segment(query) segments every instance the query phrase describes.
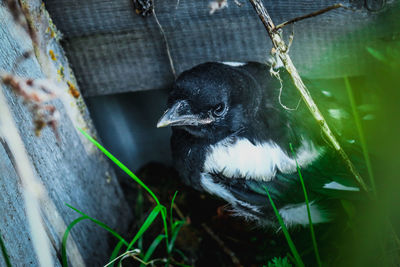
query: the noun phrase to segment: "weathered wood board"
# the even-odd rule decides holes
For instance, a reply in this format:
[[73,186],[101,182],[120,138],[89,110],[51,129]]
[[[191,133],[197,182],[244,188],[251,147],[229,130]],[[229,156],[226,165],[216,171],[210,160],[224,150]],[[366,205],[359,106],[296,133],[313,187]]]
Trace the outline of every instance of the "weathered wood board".
[[[165,88],[173,81],[173,76],[169,65],[165,43],[153,16],[143,17],[135,13],[132,0],[124,0],[112,1],[96,0],[81,1],[45,0],[46,6],[64,37],[63,44],[85,96],[90,96],[148,89]],[[389,42],[399,34],[398,1],[365,0],[346,0],[340,1],[353,9],[338,9],[319,16],[296,23],[294,27],[294,39],[290,54],[301,74],[310,78],[333,78],[362,74],[371,62],[366,50],[366,46],[374,46],[375,42],[385,40]],[[264,62],[268,59],[271,43],[262,24],[247,0],[241,0],[242,6],[238,7],[233,0],[228,0],[228,7],[210,15],[208,6],[210,1],[187,0],[175,1],[157,1],[155,7],[157,17],[163,28],[169,44],[171,55],[178,73],[200,63],[208,61],[255,61]],[[339,2],[335,0],[324,1],[304,0],[283,0],[279,1],[263,1],[276,24],[326,7]],[[293,29],[290,25],[285,30],[287,34]],[[378,11],[369,11],[366,5],[371,8]]]
[[[104,222],[121,233],[125,233],[132,218],[132,213],[123,195],[113,170],[103,155],[80,134],[76,127],[80,127],[94,134],[93,126],[83,99],[71,97],[67,109],[59,99],[53,103],[60,112],[59,130],[60,140],[58,144],[53,132],[46,127],[38,138],[34,133],[31,113],[23,103],[21,98],[1,83],[0,89],[6,97],[35,173],[46,190],[42,193],[46,196],[41,202],[42,216],[47,234],[51,244],[51,252],[55,266],[61,266],[61,240],[67,225],[79,215],[64,204],[67,203]],[[0,137],[0,233],[10,257],[13,266],[39,266],[33,247],[22,196],[21,181],[16,171],[14,157],[10,150],[6,141]],[[54,50],[58,61],[51,60],[55,66],[45,66],[34,56],[20,63],[13,72],[12,68],[15,62],[25,51],[33,51],[32,43],[28,36],[18,29],[4,3],[0,1],[0,70],[35,79],[45,77],[51,69],[57,70],[60,65],[65,66],[63,77],[59,77],[59,83],[74,82],[73,74],[68,69],[68,63],[60,46],[54,38],[46,39],[44,43],[44,51]],[[112,249],[108,243],[109,235],[102,229],[87,220],[76,225],[71,232],[68,249],[71,265],[101,266],[106,263]],[[29,1],[29,9],[32,17],[40,32],[40,24],[49,19],[40,1]],[[5,266],[4,260],[0,253],[0,266]]]

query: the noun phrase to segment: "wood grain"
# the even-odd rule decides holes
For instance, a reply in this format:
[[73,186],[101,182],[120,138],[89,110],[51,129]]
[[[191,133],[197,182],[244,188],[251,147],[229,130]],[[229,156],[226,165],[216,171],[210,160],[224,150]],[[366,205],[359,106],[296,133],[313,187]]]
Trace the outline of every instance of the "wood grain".
[[[13,116],[37,177],[45,188],[44,197],[40,204],[47,234],[51,242],[51,253],[56,266],[60,266],[61,239],[67,225],[79,216],[64,204],[68,203],[109,225],[122,233],[126,231],[132,217],[130,209],[126,202],[113,170],[106,159],[77,132],[76,125],[80,125],[95,135],[87,109],[82,99],[71,100],[67,109],[60,100],[53,102],[61,114],[59,127],[60,141],[58,145],[53,132],[47,128],[43,130],[41,136],[37,137],[34,133],[31,114],[20,98],[4,85],[0,85],[0,89],[5,95],[8,103],[12,110]],[[0,139],[0,221],[0,232],[10,256],[11,263],[16,266],[37,266],[38,264],[32,245],[21,193],[21,184],[13,163],[13,156],[5,140]],[[100,266],[106,262],[112,248],[108,245],[108,234],[93,223],[86,221],[77,225],[72,231],[69,250],[71,263],[76,266],[80,265],[79,256],[87,266]],[[23,52],[33,50],[31,39],[18,30],[4,5],[0,3],[0,69],[10,72],[14,62]],[[32,57],[18,65],[14,73],[23,77],[40,78],[45,77],[45,72],[36,58]],[[49,40],[45,43],[45,50],[54,49],[61,64],[69,66],[59,46],[55,40]],[[31,1],[32,12],[40,12],[34,8],[40,8],[40,1]],[[68,80],[73,80],[73,74],[66,68],[64,73]],[[35,14],[38,19],[47,18],[42,14]],[[74,122],[78,116],[82,122]],[[0,265],[3,266],[3,260],[0,256]],[[43,23],[40,19],[37,23]]]
[[[79,1],[45,0],[46,5],[55,23],[64,35],[64,46],[85,95],[89,96],[168,87],[173,79],[162,37],[153,16],[143,17],[136,14],[129,0],[108,1],[102,0]],[[271,43],[266,32],[249,3],[244,0],[241,8],[230,2],[228,7],[209,16],[208,1],[185,0],[180,2],[176,9],[176,1],[155,1],[157,16],[166,33],[175,67],[178,73],[200,63],[210,61],[255,61],[264,62],[268,59]],[[365,46],[373,46],[378,40],[385,39],[390,42],[391,38],[399,34],[398,17],[390,12],[400,5],[395,1],[387,1],[385,8],[377,12],[371,12],[364,5],[364,1],[341,1],[356,10],[340,9],[332,11],[317,17],[298,22],[294,26],[294,40],[290,54],[301,74],[310,78],[333,78],[362,74],[371,62],[366,52]],[[302,0],[283,0],[281,1],[264,1],[274,21],[278,24],[285,21],[336,4],[335,0],[324,1]],[[287,37],[293,27],[288,26],[285,30]]]

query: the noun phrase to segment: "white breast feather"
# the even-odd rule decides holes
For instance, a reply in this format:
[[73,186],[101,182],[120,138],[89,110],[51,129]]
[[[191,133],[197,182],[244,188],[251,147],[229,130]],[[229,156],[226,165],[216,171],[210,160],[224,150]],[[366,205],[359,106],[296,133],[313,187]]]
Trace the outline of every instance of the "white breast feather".
[[231,66],[234,67],[238,67],[243,66],[247,64],[246,62],[231,62],[228,61],[224,62],[219,62],[225,65]]
[[[284,206],[283,208],[279,209],[279,213],[287,226],[298,225],[296,224],[305,225],[309,225],[309,220],[308,216],[306,203],[298,203],[300,204],[288,205]],[[313,223],[321,223],[330,221],[331,219],[324,210],[318,207],[314,202],[309,202],[311,218]]]
[[[296,163],[294,159],[286,154],[277,144],[272,141],[254,145],[248,139],[238,139],[233,145],[230,139],[225,139],[210,148],[209,152],[206,156],[203,172],[212,173],[221,173],[227,177],[241,177],[251,179],[266,181],[270,181],[275,176],[277,169],[283,173],[292,173],[296,172]],[[304,141],[302,145],[296,152],[297,160],[298,164],[303,168],[318,158],[321,154],[322,150],[318,151],[312,143]]]
[[213,182],[213,181],[209,176],[209,175],[204,173],[201,175],[201,179],[200,181],[202,186],[205,190],[211,194],[217,195],[218,196],[222,198],[231,203],[235,203],[237,200],[225,187],[219,184]]
[[323,188],[328,189],[336,190],[349,191],[358,191],[361,190],[357,187],[352,187],[343,185],[337,182],[331,182],[324,185]]
[[[290,226],[299,224],[304,225],[308,225],[309,223],[306,203],[300,203],[293,205],[287,205],[280,209],[279,208],[279,213],[286,225],[286,226]],[[310,208],[311,219],[313,223],[318,223],[329,222],[331,219],[324,210],[320,209],[314,202],[309,202]]]
[[[217,195],[232,204],[232,205],[234,209],[238,203],[239,204],[250,209],[254,212],[256,213],[260,213],[259,208],[248,203],[241,201],[236,198],[222,185],[214,182],[211,177],[207,173],[203,173],[200,180],[201,184],[204,189],[205,190],[211,194]],[[239,214],[248,218],[249,219],[256,219],[256,217],[248,212],[242,211]]]

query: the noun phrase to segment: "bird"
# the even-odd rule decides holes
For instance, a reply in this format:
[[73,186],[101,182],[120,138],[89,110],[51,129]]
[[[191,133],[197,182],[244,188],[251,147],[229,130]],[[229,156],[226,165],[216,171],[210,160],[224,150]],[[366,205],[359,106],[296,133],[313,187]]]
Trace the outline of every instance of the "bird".
[[[264,63],[252,62],[242,63],[206,62],[181,73],[174,83],[168,97],[167,109],[157,123],[157,127],[172,127],[171,148],[174,166],[185,183],[198,190],[207,192],[227,201],[233,215],[238,216],[262,226],[280,227],[277,212],[287,227],[306,226],[310,222],[307,210],[308,202],[312,224],[331,222],[338,216],[341,200],[361,194],[361,190],[337,153],[325,139],[317,123],[302,101],[299,93],[291,86],[288,74],[280,70],[282,85],[277,78],[270,74],[271,66]],[[335,132],[344,142],[345,150],[358,156],[361,152],[351,127],[343,127],[343,122],[349,121],[350,113],[343,108],[339,100],[331,92],[318,89],[311,92],[314,98],[323,100],[320,108],[328,118]],[[308,197],[306,202],[299,175],[299,171],[302,176]],[[361,159],[353,163],[362,166]],[[277,207],[275,212],[272,203]]]

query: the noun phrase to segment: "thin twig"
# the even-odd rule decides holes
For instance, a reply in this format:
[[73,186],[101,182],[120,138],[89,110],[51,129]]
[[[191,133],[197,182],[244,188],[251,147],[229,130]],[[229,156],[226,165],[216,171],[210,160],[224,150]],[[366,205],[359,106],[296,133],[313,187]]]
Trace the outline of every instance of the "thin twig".
[[290,57],[287,53],[288,48],[281,36],[280,31],[277,31],[272,20],[263,4],[260,0],[249,0],[265,27],[276,51],[278,55],[292,79],[295,86],[300,93],[305,103],[315,119],[319,124],[321,129],[339,155],[341,156],[347,167],[350,171],[363,190],[368,191],[368,188],[364,181],[347,155],[340,145],[317,106],[308,90],[302,80]]
[[236,256],[234,252],[228,248],[225,244],[205,223],[203,223],[202,226],[207,233],[213,238],[228,256],[230,256],[231,259],[235,266],[242,266],[239,260]]
[[309,14],[294,18],[290,20],[280,24],[275,27],[275,30],[277,30],[286,26],[287,25],[300,21],[305,19],[314,17],[330,11],[335,9],[345,7],[343,4],[339,3],[333,5],[323,9],[310,13]]
[[155,259],[148,262],[143,261],[143,260],[138,257],[137,256],[141,253],[139,249],[133,249],[135,250],[131,250],[127,251],[111,261],[107,263],[104,267],[107,267],[111,265],[117,261],[118,260],[120,260],[120,262],[118,265],[118,266],[122,266],[122,261],[127,258],[131,257],[142,264],[148,266],[146,265],[151,265],[155,262],[157,261],[161,261],[165,262],[165,260],[163,259]]
[[176,212],[177,213],[179,218],[182,220],[186,220],[186,217],[185,217],[180,209],[176,204],[177,203],[174,203],[173,208]]
[[239,0],[234,0],[234,2],[238,7],[242,7],[243,5],[244,4],[238,1]]
[[170,65],[170,67],[175,79],[177,78],[176,71],[175,69],[173,60],[170,52],[170,48],[168,42],[165,32],[157,17],[155,10],[155,5],[153,0],[153,8],[152,12],[156,22],[158,26],[163,37],[166,48],[168,58]]

